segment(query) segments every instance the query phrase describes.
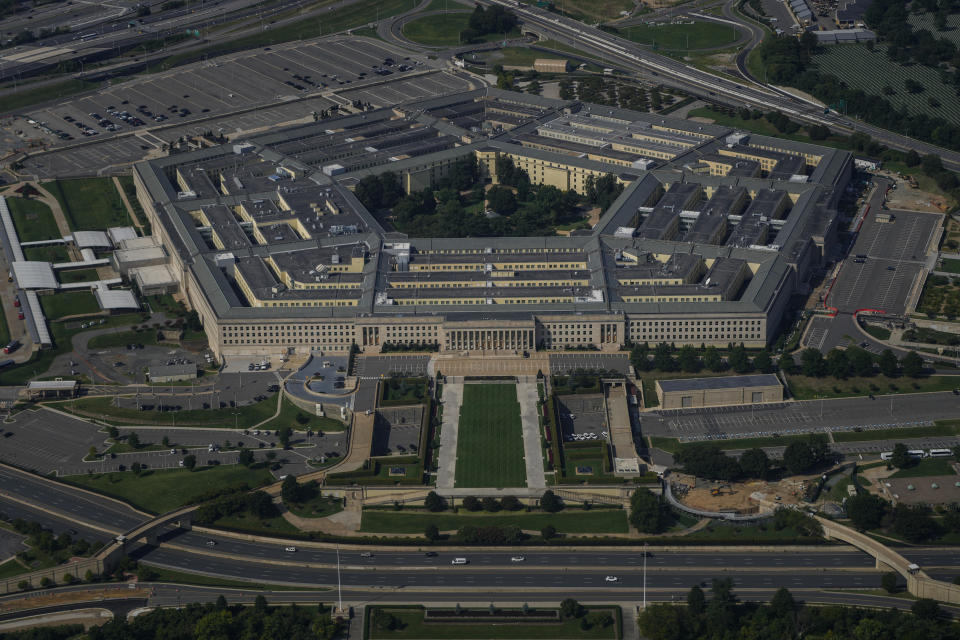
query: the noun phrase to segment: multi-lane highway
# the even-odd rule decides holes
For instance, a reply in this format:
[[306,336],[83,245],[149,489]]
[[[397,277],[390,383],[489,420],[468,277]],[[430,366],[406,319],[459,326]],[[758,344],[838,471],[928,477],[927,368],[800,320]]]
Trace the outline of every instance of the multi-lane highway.
[[825,113],[822,107],[808,100],[769,86],[760,87],[721,78],[669,58],[655,54],[627,40],[577,21],[531,5],[521,5],[514,0],[482,0],[490,4],[500,4],[518,15],[527,29],[599,57],[626,70],[655,77],[656,81],[683,89],[691,93],[727,103],[783,112],[787,116],[807,122],[828,126],[834,129],[867,133],[875,139],[892,147],[905,150],[913,149],[922,154],[934,154],[940,156],[945,164],[955,169],[960,168],[960,154],[842,116],[832,111]]

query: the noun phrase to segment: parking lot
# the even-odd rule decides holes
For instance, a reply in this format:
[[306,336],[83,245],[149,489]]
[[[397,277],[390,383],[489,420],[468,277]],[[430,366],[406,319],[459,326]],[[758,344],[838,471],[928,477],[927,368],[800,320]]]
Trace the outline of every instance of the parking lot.
[[[863,309],[879,309],[891,314],[903,314],[906,310],[906,300],[926,258],[926,251],[940,219],[939,215],[912,212],[874,210],[866,216],[850,256],[846,259],[827,300],[827,306],[837,307],[841,312],[853,312]],[[887,213],[893,215],[893,222],[877,222],[877,216]]]
[[582,439],[586,440],[606,438],[605,418],[603,397],[600,393],[591,395],[574,395],[558,397],[560,420],[564,440],[569,441]]
[[395,454],[407,454],[416,453],[419,448],[423,410],[421,406],[398,408],[381,408],[377,410],[374,425],[373,441],[371,449],[372,455],[379,456]]
[[[162,153],[163,146],[184,137],[208,133],[230,135],[263,133],[287,125],[309,122],[335,104],[344,105],[358,99],[377,107],[468,89],[468,80],[432,67],[428,60],[370,39],[333,37],[321,40],[277,45],[178,68],[172,71],[140,76],[90,95],[68,100],[54,107],[41,108],[13,121],[7,131],[20,131],[24,138],[41,138],[54,148],[66,145],[71,148],[35,155],[25,162],[28,170],[44,178],[91,174],[91,167],[108,167],[137,161],[148,155]],[[354,86],[370,88],[344,92]],[[344,95],[339,99],[330,97],[331,92]],[[11,137],[17,147],[23,142]]]
[[615,371],[626,374],[629,366],[629,359],[627,355],[590,353],[579,354],[549,354],[550,373],[555,375],[569,372],[578,369]]
[[353,374],[360,378],[370,379],[389,376],[394,374],[409,377],[427,376],[427,366],[430,359],[429,355],[382,355],[380,356],[356,356],[354,364],[355,370]]
[[737,406],[645,412],[640,414],[643,435],[665,435],[692,441],[823,432],[825,428],[832,431],[873,430],[892,428],[929,425],[935,420],[956,417],[960,411],[960,398],[949,392],[877,396],[873,398],[848,398],[781,403],[748,407]]
[[107,436],[95,424],[43,409],[22,411],[0,427],[0,461],[44,474],[81,461],[92,445],[102,449]]

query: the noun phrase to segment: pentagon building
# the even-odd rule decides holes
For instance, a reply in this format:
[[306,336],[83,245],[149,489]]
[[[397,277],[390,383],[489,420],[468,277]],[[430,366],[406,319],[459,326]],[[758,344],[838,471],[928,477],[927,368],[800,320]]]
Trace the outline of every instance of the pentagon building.
[[[595,348],[612,351],[627,342],[766,345],[775,336],[790,296],[803,290],[836,236],[837,204],[853,172],[849,152],[732,131],[724,127],[594,105],[487,89],[329,119],[219,146],[138,164],[135,169],[136,191],[190,305],[197,310],[217,355],[349,350],[353,344],[375,353],[385,344],[436,344],[441,351]],[[535,182],[583,192],[589,177],[615,176],[625,190],[592,228],[554,237],[417,238],[384,229],[350,190],[368,174],[394,171],[406,191],[423,189],[444,176],[454,162],[471,154],[494,183],[496,158],[508,157]]]

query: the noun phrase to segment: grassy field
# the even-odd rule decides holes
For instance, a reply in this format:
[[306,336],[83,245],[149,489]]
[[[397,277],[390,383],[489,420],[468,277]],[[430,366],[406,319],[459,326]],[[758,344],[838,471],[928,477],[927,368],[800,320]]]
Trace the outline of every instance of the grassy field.
[[392,406],[418,404],[427,401],[427,378],[385,378],[381,383],[381,394],[378,406]]
[[775,126],[764,118],[754,119],[744,119],[737,116],[712,110],[705,107],[701,107],[688,112],[688,118],[698,117],[713,120],[715,124],[732,127],[766,135],[788,139],[801,142],[817,144],[847,150],[851,148],[845,136],[831,136],[824,140],[812,141],[803,129],[793,134],[780,133]]
[[254,488],[273,482],[273,477],[265,467],[250,468],[240,465],[223,465],[211,467],[200,467],[193,471],[181,469],[147,470],[137,476],[128,471],[103,474],[80,475],[65,477],[65,482],[125,501],[137,508],[154,513],[163,513],[191,503],[199,495],[219,487],[235,486],[245,483]]
[[870,335],[878,340],[884,341],[889,339],[892,331],[886,328],[868,324],[863,326],[863,329]]
[[569,509],[554,514],[539,512],[524,512],[472,513],[462,510],[458,513],[439,513],[369,509],[362,511],[361,531],[383,533],[422,533],[428,524],[435,524],[441,531],[454,530],[470,524],[481,526],[515,526],[522,529],[538,531],[548,525],[553,525],[561,533],[627,533],[627,511],[620,509],[606,509],[594,508],[587,512],[579,509]]
[[70,269],[66,270],[60,271],[58,276],[61,283],[67,283],[88,282],[98,280],[98,275],[96,269]]
[[52,100],[96,89],[100,86],[100,82],[89,82],[73,79],[63,82],[31,89],[27,88],[13,94],[4,96],[0,113],[7,114],[38,103]]
[[30,571],[22,565],[17,559],[10,559],[0,565],[0,579],[10,578]]
[[953,459],[949,458],[928,458],[917,461],[917,463],[909,467],[900,469],[890,476],[896,478],[906,478],[945,475],[956,475],[951,465]]
[[526,479],[520,410],[515,387],[509,384],[468,384],[463,386],[463,403],[460,411],[455,482],[456,487],[525,487]]
[[937,270],[947,272],[960,274],[960,259],[943,258],[941,261],[939,266]]
[[799,400],[811,400],[821,396],[829,398],[864,396],[871,394],[876,395],[946,391],[960,387],[960,376],[932,376],[913,379],[904,377],[892,379],[881,376],[867,378],[853,377],[842,380],[828,377],[818,378],[796,375],[789,375],[787,379],[793,397]]
[[128,344],[136,344],[153,345],[157,343],[157,331],[151,329],[143,331],[121,331],[94,336],[88,342],[89,348],[96,349],[124,346]]
[[53,213],[47,205],[37,200],[13,197],[7,197],[6,201],[20,240],[26,242],[61,238]]
[[[713,442],[724,450],[734,450],[769,447],[786,446],[794,442],[805,441],[809,435],[789,435],[777,437],[761,437],[737,439],[718,440]],[[682,445],[678,439],[659,436],[654,436],[650,438],[652,446],[660,449],[669,453],[676,453]]]
[[[56,263],[66,262],[70,260],[69,253],[65,245],[48,245],[23,247],[24,256],[26,260]],[[65,272],[61,272],[59,277],[62,278]]]
[[[465,11],[460,13],[440,14],[425,16],[407,23],[403,27],[403,35],[412,41],[429,46],[453,46],[461,43],[460,33],[469,26],[470,13]],[[504,38],[502,34],[488,34],[486,41]],[[455,3],[456,9],[463,6]]]
[[343,503],[338,498],[327,496],[318,496],[313,499],[302,503],[286,504],[288,510],[295,515],[306,518],[320,518],[330,516],[343,510]]
[[693,539],[706,542],[714,540],[733,541],[741,540],[745,543],[755,542],[759,543],[792,540],[803,538],[796,529],[788,527],[777,531],[773,526],[764,524],[741,524],[731,525],[719,524],[712,524],[701,530],[690,533],[683,539]]
[[705,21],[688,24],[643,24],[621,28],[619,34],[637,43],[650,46],[656,49],[674,50],[705,49],[712,49],[726,47],[737,41],[739,34],[733,26]]
[[363,637],[372,640],[402,639],[435,640],[454,638],[461,640],[521,639],[526,640],[547,639],[558,640],[587,639],[617,639],[619,609],[595,606],[587,608],[586,620],[593,612],[608,611],[613,621],[606,626],[590,625],[585,629],[581,626],[583,618],[562,618],[559,623],[534,622],[525,624],[518,622],[492,624],[488,622],[469,623],[462,621],[446,624],[439,622],[424,622],[425,610],[420,607],[370,607],[365,620],[371,620],[375,610],[386,611],[399,621],[398,630],[382,630],[367,622],[369,633]]
[[125,226],[132,224],[121,198],[110,178],[81,178],[83,179],[56,180],[42,185],[56,197],[62,208],[72,230],[98,230],[105,231],[108,227]]
[[880,440],[893,440],[903,438],[936,437],[950,437],[960,434],[960,429],[954,424],[944,421],[931,426],[910,427],[874,430],[834,432],[833,439],[837,442],[850,442]]
[[87,290],[58,292],[50,295],[38,296],[45,315],[52,320],[77,315],[94,314],[99,312],[100,308],[93,294]]
[[221,518],[215,522],[214,526],[260,534],[272,535],[301,536],[300,530],[281,516],[267,519],[261,519],[249,513],[240,513],[235,515]]

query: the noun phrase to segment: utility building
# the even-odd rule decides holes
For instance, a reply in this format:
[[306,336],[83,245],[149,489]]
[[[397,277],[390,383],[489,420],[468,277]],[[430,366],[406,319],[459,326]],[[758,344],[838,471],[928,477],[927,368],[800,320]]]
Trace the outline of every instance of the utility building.
[[660,380],[656,382],[657,395],[662,409],[698,408],[716,406],[740,405],[779,402],[783,401],[783,388],[777,376],[772,374],[666,380]]

